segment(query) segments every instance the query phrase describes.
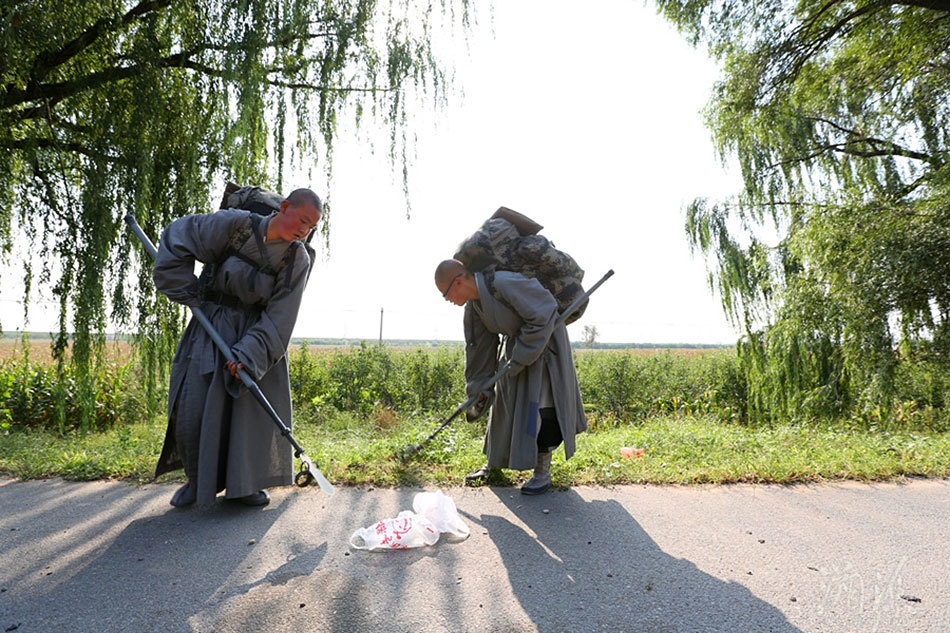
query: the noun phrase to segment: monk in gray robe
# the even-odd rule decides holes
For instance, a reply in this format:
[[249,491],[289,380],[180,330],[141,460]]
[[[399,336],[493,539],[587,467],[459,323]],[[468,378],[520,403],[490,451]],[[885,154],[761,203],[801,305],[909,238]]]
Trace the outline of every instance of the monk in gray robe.
[[[236,209],[224,209],[214,213],[186,216],[172,222],[162,234],[153,271],[154,284],[170,299],[188,306],[200,307],[230,348],[238,362],[226,361],[201,324],[192,318],[185,330],[173,359],[168,399],[168,428],[155,476],[183,467],[188,480],[171,498],[175,507],[212,503],[219,491],[226,490],[225,498],[239,500],[248,505],[266,505],[270,500],[265,488],[293,483],[293,449],[258,402],[236,375],[242,367],[256,382],[283,422],[290,427],[292,416],[287,350],[315,253],[304,241],[318,222],[323,211],[320,199],[309,189],[297,189],[281,203],[280,209],[267,217]],[[200,279],[194,274],[195,260],[204,264]]]
[[[464,308],[464,329],[466,348],[466,391],[469,397],[478,394],[482,405],[490,403],[490,413],[484,446],[487,464],[465,478],[470,481],[484,479],[492,468],[534,469],[533,476],[520,488],[523,494],[541,494],[551,485],[550,467],[552,451],[563,442],[566,459],[575,454],[575,435],[586,430],[587,425],[566,327],[554,327],[558,316],[556,299],[537,280],[514,272],[500,271],[487,274],[469,272],[458,260],[444,260],[436,269],[435,284],[445,299]],[[508,360],[512,368],[495,386],[492,392],[479,394],[482,385]],[[499,334],[505,339],[502,357],[498,358]]]

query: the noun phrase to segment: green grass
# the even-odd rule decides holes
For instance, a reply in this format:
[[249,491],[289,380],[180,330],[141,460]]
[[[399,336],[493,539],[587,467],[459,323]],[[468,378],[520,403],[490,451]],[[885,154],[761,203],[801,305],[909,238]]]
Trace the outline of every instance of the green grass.
[[[554,454],[553,477],[555,485],[651,483],[809,482],[840,479],[883,480],[909,476],[950,477],[950,434],[913,431],[878,431],[807,426],[750,427],[720,422],[712,417],[679,415],[651,417],[635,425],[592,416],[592,431],[578,436],[577,454],[566,462],[560,449]],[[304,415],[298,419],[295,435],[327,477],[336,484],[383,485],[462,485],[465,474],[482,464],[482,423],[454,422],[411,460],[400,459],[400,450],[423,439],[439,422],[433,417],[411,416],[397,418],[384,409],[368,416],[340,413]],[[0,472],[17,478],[62,477],[75,480],[118,478],[143,481],[150,480],[164,435],[163,420],[99,432],[60,434],[40,429],[21,428],[0,436]],[[528,476],[528,471],[505,471],[490,484],[517,485]],[[625,459],[619,455],[622,445],[645,449],[641,457]]]
[[62,435],[45,429],[23,428],[0,435],[0,472],[23,479],[59,476],[73,480],[91,480],[107,478],[121,478],[147,480],[153,475],[165,430],[159,422],[154,423],[119,427],[113,430],[84,433],[75,432]]

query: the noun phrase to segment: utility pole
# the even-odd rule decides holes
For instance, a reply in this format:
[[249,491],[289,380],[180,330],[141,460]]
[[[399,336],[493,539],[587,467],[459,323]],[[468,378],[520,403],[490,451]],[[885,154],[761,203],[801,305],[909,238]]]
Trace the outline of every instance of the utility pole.
[[380,313],[380,320],[379,341],[379,345],[381,348],[382,344],[383,324],[383,309],[381,306]]

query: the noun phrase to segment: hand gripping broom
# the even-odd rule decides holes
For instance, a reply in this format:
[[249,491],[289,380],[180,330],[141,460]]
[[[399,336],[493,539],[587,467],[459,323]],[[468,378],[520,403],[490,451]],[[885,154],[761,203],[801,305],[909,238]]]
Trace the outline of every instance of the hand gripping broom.
[[[301,469],[294,477],[295,484],[300,487],[306,487],[315,480],[323,492],[329,495],[334,494],[334,488],[314,464],[294,437],[291,431],[280,418],[256,383],[244,369],[238,369],[238,375],[244,384],[257,400],[277,426],[281,433],[291,444],[295,451],[295,457],[301,461]],[[204,328],[226,359],[238,363],[229,346],[218,333],[200,307],[191,307],[194,316]],[[132,214],[124,216],[127,224],[142,243],[153,260],[157,255],[157,249],[145,234]]]
[[[448,417],[444,419],[434,431],[420,443],[407,446],[400,451],[401,459],[409,459],[424,448],[430,441],[450,424],[461,412],[466,410],[477,401],[480,394],[492,388],[511,368],[511,361],[508,361],[467,400],[458,406]],[[615,273],[611,268],[602,278],[564,310],[555,322],[554,329],[563,324],[589,297],[595,290]]]

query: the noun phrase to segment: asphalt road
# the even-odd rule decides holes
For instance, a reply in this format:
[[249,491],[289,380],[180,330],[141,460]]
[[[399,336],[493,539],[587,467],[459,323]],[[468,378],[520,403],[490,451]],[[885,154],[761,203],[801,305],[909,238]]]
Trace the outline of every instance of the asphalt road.
[[528,498],[511,488],[447,488],[472,531],[468,540],[444,539],[433,546],[398,552],[364,552],[348,547],[352,531],[411,508],[416,489],[339,488],[331,498],[315,489],[273,489],[271,505],[260,510],[222,502],[209,508],[177,510],[168,505],[174,486],[135,486],[121,482],[70,483],[59,480],[20,482],[0,479],[0,631],[23,633],[74,632],[407,632],[720,632],[950,633],[950,480],[915,480],[900,484],[848,483],[794,487],[755,485],[700,487],[637,486],[576,488]]

